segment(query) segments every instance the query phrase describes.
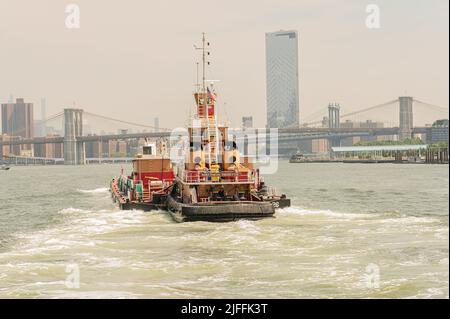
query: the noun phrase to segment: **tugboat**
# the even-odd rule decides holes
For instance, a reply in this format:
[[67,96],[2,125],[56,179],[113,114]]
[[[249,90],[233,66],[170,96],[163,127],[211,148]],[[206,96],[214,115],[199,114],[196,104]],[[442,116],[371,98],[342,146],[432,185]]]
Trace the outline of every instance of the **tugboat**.
[[174,179],[174,173],[171,161],[167,153],[166,141],[160,140],[157,147],[157,143],[148,143],[142,147],[142,154],[138,154],[132,161],[133,170],[129,176],[124,176],[123,169],[120,176],[113,179],[110,184],[110,190],[113,201],[118,203],[120,209],[126,210],[129,209],[140,209],[146,211],[166,208],[166,201],[169,188],[172,184]]
[[299,150],[289,158],[289,163],[301,163],[306,162],[306,159],[304,155]]
[[197,221],[211,221],[216,222],[233,221],[239,219],[258,219],[273,217],[276,208],[290,207],[290,200],[284,194],[278,195],[273,191],[269,191],[262,178],[259,169],[255,169],[251,157],[242,155],[235,141],[228,141],[228,127],[217,123],[216,102],[217,94],[211,84],[207,86],[205,77],[206,55],[209,55],[208,46],[203,33],[202,47],[198,48],[202,50],[203,70],[202,86],[198,84],[194,97],[196,108],[195,114],[191,120],[187,130],[187,149],[176,163],[172,163],[166,155],[166,145],[162,141],[159,148],[144,146],[143,153],[133,160],[133,172],[129,177],[121,176],[111,181],[111,193],[122,209],[163,209],[168,211],[176,222]]

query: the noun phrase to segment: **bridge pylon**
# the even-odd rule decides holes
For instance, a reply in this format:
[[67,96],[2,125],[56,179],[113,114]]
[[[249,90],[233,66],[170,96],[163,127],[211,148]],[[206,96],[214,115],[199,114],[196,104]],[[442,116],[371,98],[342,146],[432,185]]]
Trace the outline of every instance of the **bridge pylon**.
[[413,97],[407,96],[400,96],[399,99],[399,139],[402,140],[409,138],[412,138],[413,124]]
[[66,108],[64,111],[64,132],[65,130],[63,145],[64,143],[64,165],[80,165],[85,164],[85,153],[84,142],[78,140],[78,138],[82,136],[83,116],[83,109]]
[[[340,105],[336,103],[332,104],[331,102],[328,106],[328,127],[331,129],[340,127]],[[341,139],[338,137],[332,137],[328,139],[329,148],[331,151],[331,147],[341,146]]]

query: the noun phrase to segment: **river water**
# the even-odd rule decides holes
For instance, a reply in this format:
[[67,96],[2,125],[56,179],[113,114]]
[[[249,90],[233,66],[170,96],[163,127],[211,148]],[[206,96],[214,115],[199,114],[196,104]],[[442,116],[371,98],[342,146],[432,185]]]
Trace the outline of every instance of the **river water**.
[[281,160],[277,175],[268,176],[266,180],[293,198],[293,207],[278,211],[275,218],[259,221],[240,221],[222,224],[201,222],[176,224],[163,212],[120,211],[113,205],[107,189],[110,178],[120,171],[120,165],[14,167],[9,171],[0,171],[0,298],[202,298],[240,298],[246,297],[293,298],[449,298],[449,173],[447,165],[354,164],[290,164]]

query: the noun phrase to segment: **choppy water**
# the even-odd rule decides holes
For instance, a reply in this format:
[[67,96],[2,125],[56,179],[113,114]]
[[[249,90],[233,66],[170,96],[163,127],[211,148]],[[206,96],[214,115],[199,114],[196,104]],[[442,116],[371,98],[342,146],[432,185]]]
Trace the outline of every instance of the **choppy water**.
[[[17,297],[86,297],[91,298],[108,297],[143,298],[252,297],[295,298],[300,297],[379,298],[392,297],[449,298],[449,166],[340,164],[290,164],[282,161],[277,176],[270,176],[266,179],[293,198],[294,207],[277,212],[276,218],[262,221],[241,221],[221,224],[200,222],[176,224],[163,212],[121,211],[113,206],[107,188],[109,179],[121,170],[119,165],[102,165],[79,167],[14,167],[8,172],[0,172],[0,298]],[[79,270],[79,289],[72,286]]]

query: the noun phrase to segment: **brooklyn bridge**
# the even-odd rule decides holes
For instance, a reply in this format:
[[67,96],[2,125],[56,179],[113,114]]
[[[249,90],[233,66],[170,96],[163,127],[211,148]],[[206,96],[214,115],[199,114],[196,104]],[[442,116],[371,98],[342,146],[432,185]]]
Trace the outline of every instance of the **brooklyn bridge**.
[[[448,118],[448,108],[443,107],[424,102],[409,96],[403,96],[393,100],[347,113],[338,104],[331,104],[306,118],[323,117],[318,120],[305,121],[298,127],[278,128],[277,142],[280,148],[292,146],[298,142],[310,140],[327,140],[330,146],[339,146],[343,139],[354,137],[362,137],[395,136],[399,141],[416,136],[429,134],[429,126],[414,126],[414,115],[419,107],[435,120]],[[86,157],[86,148],[93,143],[109,143],[109,141],[168,138],[172,132],[172,128],[159,128],[154,126],[117,119],[102,115],[92,113],[79,108],[66,108],[61,112],[45,119],[42,124],[57,122],[62,122],[62,134],[58,135],[29,138],[21,138],[12,136],[8,139],[0,140],[0,158],[21,159],[14,151],[17,147],[26,146],[36,154],[39,147],[49,146],[57,146],[62,150],[59,158],[47,158],[32,157],[26,161],[33,160],[48,163],[62,162],[69,165],[83,164],[90,159]],[[115,129],[116,133],[120,128],[122,131],[115,134],[85,132],[84,127],[87,122],[92,123],[96,121],[102,121]],[[371,125],[370,114],[389,113],[389,121],[384,121],[384,125]],[[357,117],[365,117],[367,125],[356,127],[347,124]],[[124,127],[140,128],[140,132],[130,132]],[[267,132],[267,129],[256,129],[257,134]],[[5,147],[9,150],[8,154],[4,154]]]

